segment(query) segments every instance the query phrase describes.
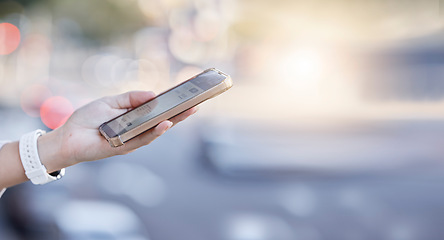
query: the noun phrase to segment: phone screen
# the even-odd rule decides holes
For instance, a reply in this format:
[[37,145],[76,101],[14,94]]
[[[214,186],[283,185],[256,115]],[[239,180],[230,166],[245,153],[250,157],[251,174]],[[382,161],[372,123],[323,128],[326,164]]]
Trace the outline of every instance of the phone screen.
[[222,75],[215,71],[206,71],[168,91],[161,94],[152,100],[136,108],[113,120],[107,123],[107,127],[114,133],[112,135],[108,130],[109,137],[114,137],[122,134],[159,115],[200,94],[205,91],[210,89],[225,80],[226,76]]

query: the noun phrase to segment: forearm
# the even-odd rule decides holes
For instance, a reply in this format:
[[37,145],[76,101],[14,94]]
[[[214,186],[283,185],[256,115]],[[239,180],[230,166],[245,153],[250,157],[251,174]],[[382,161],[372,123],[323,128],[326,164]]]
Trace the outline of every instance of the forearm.
[[0,150],[0,189],[6,188],[24,182],[28,180],[26,176],[20,159],[19,152],[19,142],[12,142],[4,145]]

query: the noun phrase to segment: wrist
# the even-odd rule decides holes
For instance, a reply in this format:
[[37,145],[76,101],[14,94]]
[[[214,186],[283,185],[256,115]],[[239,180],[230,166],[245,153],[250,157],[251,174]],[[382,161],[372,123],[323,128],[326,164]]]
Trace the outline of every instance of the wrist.
[[59,131],[55,130],[50,132],[39,137],[37,141],[38,151],[39,156],[42,163],[46,168],[49,173],[60,170],[63,168],[70,166],[69,159],[65,157],[64,150],[62,146],[62,138]]

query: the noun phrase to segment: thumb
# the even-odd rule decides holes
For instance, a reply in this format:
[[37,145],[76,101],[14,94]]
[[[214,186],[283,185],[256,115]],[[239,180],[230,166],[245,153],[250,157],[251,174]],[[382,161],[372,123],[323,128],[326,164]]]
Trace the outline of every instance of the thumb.
[[112,108],[119,109],[123,109],[134,108],[154,98],[155,96],[154,92],[148,91],[130,91],[132,92],[127,92],[110,98],[108,102],[108,103]]

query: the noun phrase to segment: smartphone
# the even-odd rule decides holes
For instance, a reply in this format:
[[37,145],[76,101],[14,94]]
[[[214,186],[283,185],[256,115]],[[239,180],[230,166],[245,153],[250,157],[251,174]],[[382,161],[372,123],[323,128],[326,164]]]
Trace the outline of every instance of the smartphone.
[[105,137],[112,147],[117,147],[121,146],[126,142],[139,135],[151,129],[161,122],[171,118],[199,104],[224,92],[232,87],[232,81],[230,76],[214,68],[210,68],[174,87],[160,94],[153,99],[113,119],[102,124],[99,128],[100,133]]

